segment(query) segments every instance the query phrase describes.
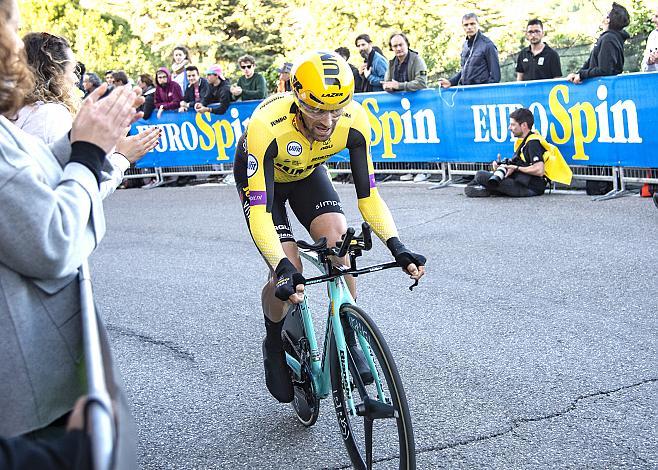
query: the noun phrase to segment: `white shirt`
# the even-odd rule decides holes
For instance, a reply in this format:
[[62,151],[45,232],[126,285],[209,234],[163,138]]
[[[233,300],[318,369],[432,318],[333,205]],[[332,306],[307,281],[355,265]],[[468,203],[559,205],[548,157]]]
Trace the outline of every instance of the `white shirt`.
[[19,110],[17,119],[14,124],[27,133],[39,138],[48,145],[58,140],[71,130],[73,121],[72,116],[68,109],[63,105],[59,103],[48,103],[38,102],[34,104],[25,106]]
[[649,52],[658,50],[658,30],[653,30],[650,34],[647,40],[646,47],[641,66],[641,71],[645,72],[649,72],[658,71],[658,64],[648,64]]
[[[59,140],[71,130],[73,121],[72,115],[64,105],[59,103],[49,103],[37,102],[34,104],[25,106],[19,110],[17,119],[13,123],[25,132],[38,138],[48,145]],[[122,182],[125,172],[130,166],[130,162],[120,154],[112,153],[106,158],[112,167],[111,171],[103,171],[100,187],[100,195],[103,200],[114,192],[116,188]]]

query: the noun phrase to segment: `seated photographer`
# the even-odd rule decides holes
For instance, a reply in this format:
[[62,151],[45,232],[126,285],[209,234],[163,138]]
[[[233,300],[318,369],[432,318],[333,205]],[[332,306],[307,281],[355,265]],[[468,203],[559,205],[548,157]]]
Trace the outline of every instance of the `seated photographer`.
[[523,197],[538,196],[543,194],[546,186],[544,156],[546,151],[541,142],[541,136],[533,131],[534,119],[532,112],[524,108],[519,108],[510,114],[510,122],[509,129],[517,139],[514,145],[514,155],[512,159],[505,159],[500,162],[492,161],[493,172],[485,171],[478,171],[473,180],[465,187],[465,196],[470,197],[488,197],[493,194],[514,197]]

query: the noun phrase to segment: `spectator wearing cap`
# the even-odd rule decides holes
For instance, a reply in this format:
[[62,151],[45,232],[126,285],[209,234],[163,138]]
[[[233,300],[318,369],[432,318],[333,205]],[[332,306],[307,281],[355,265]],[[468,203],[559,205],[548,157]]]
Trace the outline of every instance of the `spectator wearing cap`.
[[276,70],[279,74],[279,78],[276,91],[278,93],[291,91],[290,77],[290,73],[292,68],[292,63],[287,62],[283,64],[284,65]]
[[[210,112],[214,114],[224,114],[227,110],[231,102],[230,81],[224,77],[223,72],[220,66],[216,64],[208,68],[206,72],[206,76],[209,86],[207,92],[203,97],[200,103],[196,103],[194,107],[196,111],[201,113]],[[218,106],[208,107],[212,104],[218,104]]]
[[243,55],[238,59],[238,63],[244,75],[238,79],[237,85],[232,85],[230,89],[233,101],[240,100],[244,101],[251,100],[257,100],[264,99],[267,95],[267,87],[265,79],[261,74],[255,71],[256,66],[254,57],[250,55]]

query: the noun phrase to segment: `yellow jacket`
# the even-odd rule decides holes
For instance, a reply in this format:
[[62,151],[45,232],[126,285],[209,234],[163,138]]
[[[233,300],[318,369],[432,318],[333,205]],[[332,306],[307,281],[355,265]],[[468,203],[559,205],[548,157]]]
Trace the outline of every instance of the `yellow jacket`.
[[[572,180],[572,172],[569,166],[559,150],[556,146],[548,142],[544,137],[537,133],[531,133],[525,141],[538,140],[542,146],[546,151],[544,155],[544,166],[545,176],[552,181],[558,182],[566,185],[570,185]],[[522,139],[516,139],[514,146],[514,151],[517,151],[522,142]]]

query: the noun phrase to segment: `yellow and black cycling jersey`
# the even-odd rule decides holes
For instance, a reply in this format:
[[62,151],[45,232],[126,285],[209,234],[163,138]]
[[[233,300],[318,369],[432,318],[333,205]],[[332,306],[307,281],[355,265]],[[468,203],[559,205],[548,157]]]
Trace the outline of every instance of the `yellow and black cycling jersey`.
[[345,107],[330,138],[322,142],[309,142],[300,131],[297,121],[297,107],[292,93],[276,94],[263,101],[255,110],[243,135],[238,143],[235,160],[234,171],[237,186],[245,198],[243,205],[253,239],[269,265],[274,269],[285,256],[272,217],[272,209],[276,185],[302,180],[312,174],[314,170],[335,154],[345,149],[349,151],[351,168],[361,214],[384,243],[390,238],[399,236],[389,210],[377,191],[370,149],[370,126],[366,112],[359,103],[353,101]]

